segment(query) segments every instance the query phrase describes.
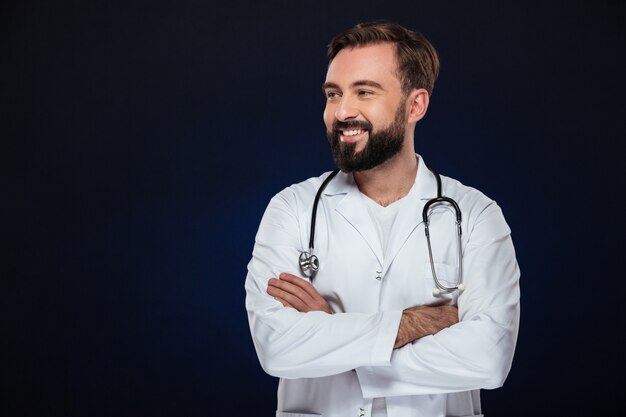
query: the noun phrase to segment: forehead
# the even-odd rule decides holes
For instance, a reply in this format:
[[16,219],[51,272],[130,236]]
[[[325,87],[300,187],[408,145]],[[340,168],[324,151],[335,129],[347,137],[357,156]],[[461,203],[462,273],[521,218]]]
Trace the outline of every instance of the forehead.
[[326,82],[331,82],[341,86],[348,85],[357,80],[368,80],[375,81],[382,85],[395,85],[400,86],[400,81],[397,75],[397,63],[395,46],[389,42],[374,44],[352,48],[344,48],[338,53],[329,65],[326,77]]

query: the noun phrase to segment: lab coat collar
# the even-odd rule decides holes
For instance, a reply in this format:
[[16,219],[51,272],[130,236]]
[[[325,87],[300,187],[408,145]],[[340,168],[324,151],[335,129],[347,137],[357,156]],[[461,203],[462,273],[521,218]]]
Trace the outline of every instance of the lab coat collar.
[[386,252],[383,254],[381,243],[362,195],[351,173],[340,172],[328,185],[324,192],[325,196],[345,194],[343,198],[337,205],[335,209],[340,214],[353,226],[366,242],[378,260],[384,274],[416,227],[422,223],[422,211],[426,202],[436,196],[436,181],[433,175],[428,169],[421,156],[417,155],[418,163],[418,168],[415,182],[408,194],[398,202],[404,206],[399,210]]

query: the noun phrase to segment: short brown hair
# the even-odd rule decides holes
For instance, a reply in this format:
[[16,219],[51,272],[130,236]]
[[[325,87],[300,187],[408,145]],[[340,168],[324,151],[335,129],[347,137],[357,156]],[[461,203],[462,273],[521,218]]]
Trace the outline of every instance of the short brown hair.
[[406,95],[412,90],[418,88],[425,88],[431,96],[439,71],[439,61],[438,56],[433,46],[422,34],[411,31],[395,23],[387,22],[359,23],[352,28],[337,36],[329,43],[327,52],[329,64],[342,49],[358,47],[378,43],[389,42],[395,44],[398,64],[398,74],[403,91]]

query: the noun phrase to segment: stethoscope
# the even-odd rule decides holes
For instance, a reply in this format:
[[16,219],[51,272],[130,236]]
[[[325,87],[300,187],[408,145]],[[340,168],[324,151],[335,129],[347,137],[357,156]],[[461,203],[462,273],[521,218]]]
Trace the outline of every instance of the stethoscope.
[[[461,221],[461,211],[456,201],[451,198],[442,196],[442,188],[441,177],[434,169],[427,167],[435,177],[437,184],[437,197],[429,200],[425,205],[422,212],[423,221],[425,226],[425,236],[426,236],[431,269],[434,281],[436,287],[433,290],[433,295],[448,294],[457,290],[464,291],[464,285],[462,282],[462,251],[461,238],[462,234]],[[439,204],[448,204],[453,208],[456,217],[457,235],[457,245],[458,253],[457,257],[458,273],[456,282],[454,286],[448,287],[442,284],[437,277],[432,252],[429,228],[429,222],[428,213],[432,206]],[[311,223],[309,245],[308,251],[301,252],[299,259],[300,268],[303,274],[312,280],[319,269],[320,265],[318,257],[314,253],[314,239],[317,208],[322,193],[330,181],[338,174],[340,170],[336,169],[324,180],[317,193],[314,200],[311,218]]]

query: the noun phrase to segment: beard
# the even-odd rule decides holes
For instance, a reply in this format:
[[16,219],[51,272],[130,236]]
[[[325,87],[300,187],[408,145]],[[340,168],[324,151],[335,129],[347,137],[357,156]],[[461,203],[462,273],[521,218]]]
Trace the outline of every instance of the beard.
[[[389,160],[400,152],[404,142],[406,118],[403,106],[399,105],[393,121],[386,127],[379,131],[374,131],[371,123],[367,121],[352,121],[342,122],[335,120],[332,127],[332,131],[327,131],[327,136],[330,143],[334,161],[337,167],[347,173],[351,172],[369,170]],[[340,130],[362,129],[368,132],[368,139],[364,149],[355,154],[356,143],[345,143],[340,141]]]

